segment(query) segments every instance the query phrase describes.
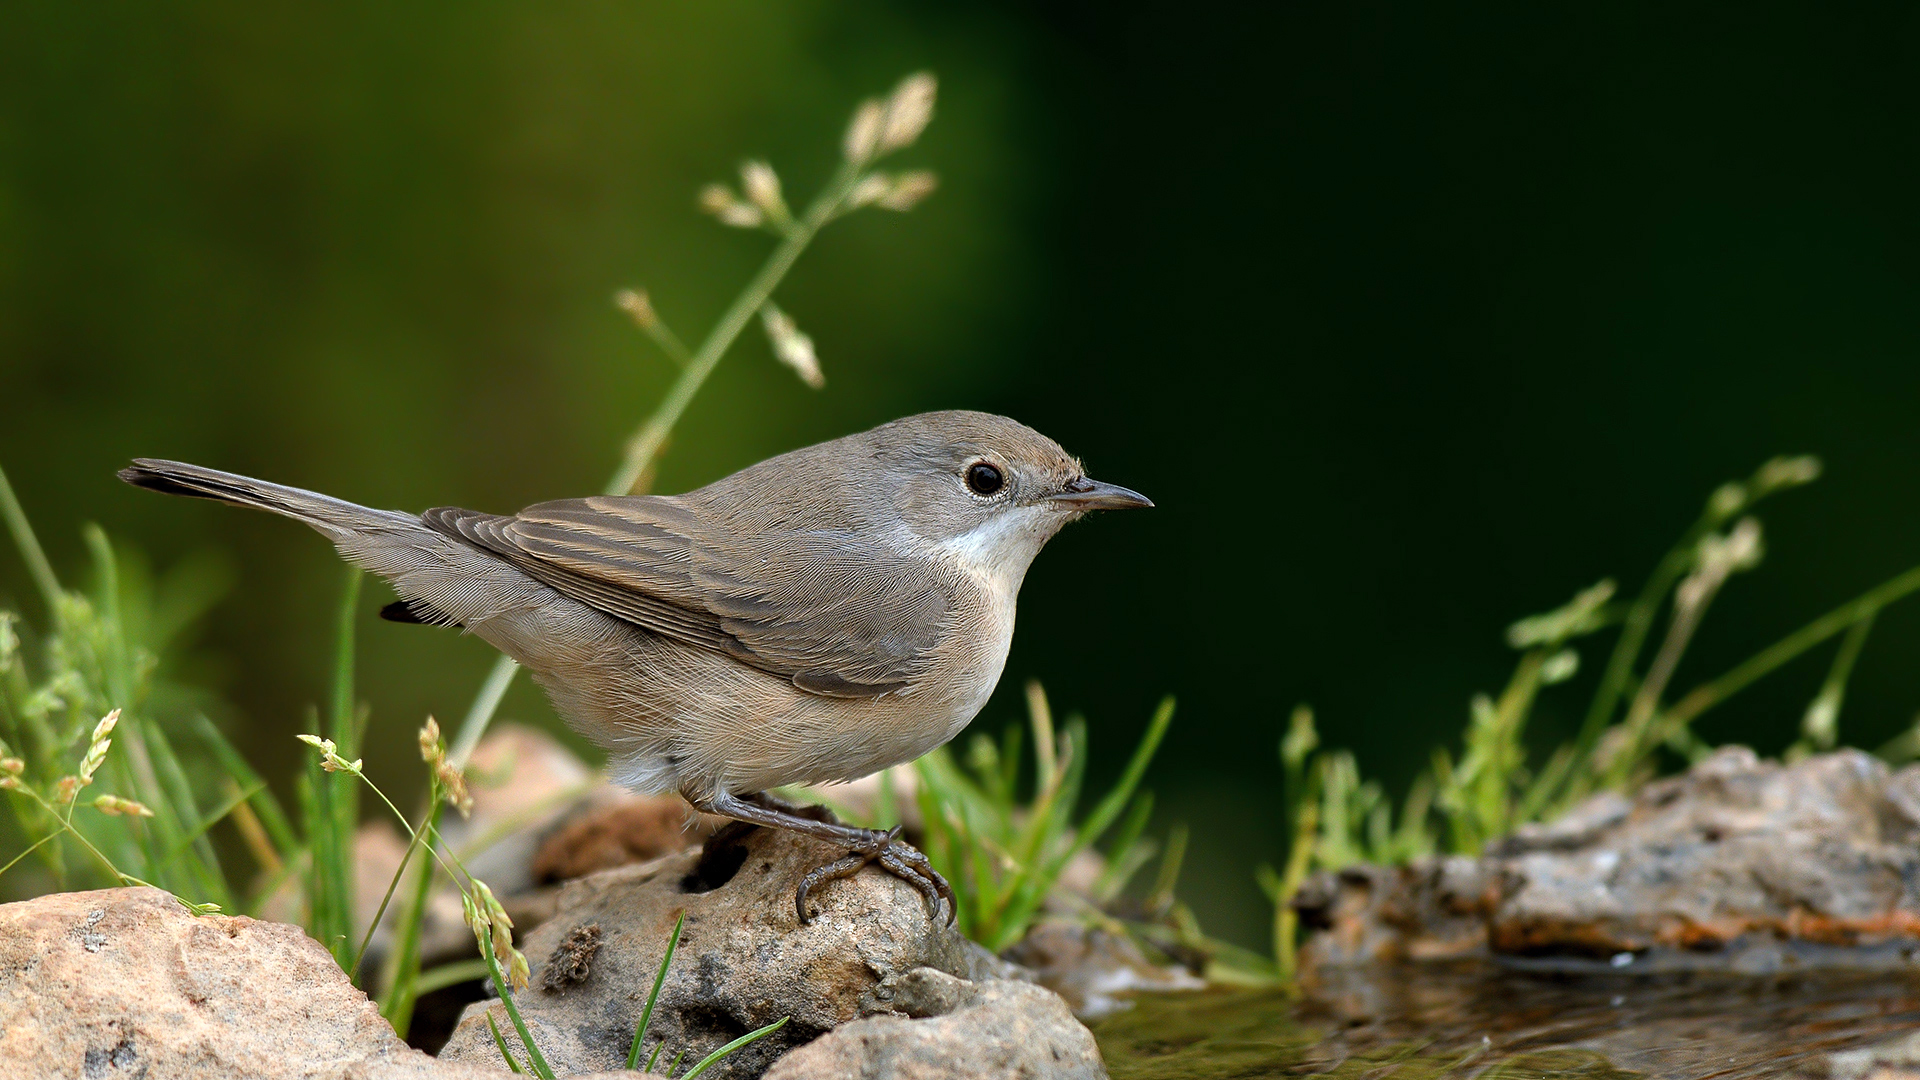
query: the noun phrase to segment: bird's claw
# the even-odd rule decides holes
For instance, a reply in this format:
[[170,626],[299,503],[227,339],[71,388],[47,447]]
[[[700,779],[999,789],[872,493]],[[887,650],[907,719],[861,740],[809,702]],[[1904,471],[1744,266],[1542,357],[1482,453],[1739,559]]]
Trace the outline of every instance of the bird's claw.
[[888,831],[864,830],[859,843],[845,856],[811,870],[797,887],[795,897],[796,913],[803,926],[811,921],[805,904],[812,890],[825,882],[852,876],[869,863],[877,862],[890,873],[908,882],[922,894],[934,916],[939,918],[944,902],[947,925],[953,925],[957,914],[957,904],[949,883],[933,868],[923,853],[899,839],[902,828],[896,826]]

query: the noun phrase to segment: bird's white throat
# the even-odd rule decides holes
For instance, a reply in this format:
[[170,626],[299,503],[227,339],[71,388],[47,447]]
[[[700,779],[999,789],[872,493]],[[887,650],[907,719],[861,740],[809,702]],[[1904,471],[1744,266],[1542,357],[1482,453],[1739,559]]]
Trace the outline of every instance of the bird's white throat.
[[1041,548],[1062,523],[1058,509],[1043,505],[1008,507],[970,530],[937,545],[937,549],[953,559],[975,576],[985,579],[998,590],[1011,594],[1017,591],[1028,568]]

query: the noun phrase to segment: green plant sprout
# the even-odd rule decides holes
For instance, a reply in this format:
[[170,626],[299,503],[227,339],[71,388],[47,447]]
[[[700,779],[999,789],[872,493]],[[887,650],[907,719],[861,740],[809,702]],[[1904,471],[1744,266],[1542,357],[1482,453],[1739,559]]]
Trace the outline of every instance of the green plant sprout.
[[[1364,862],[1392,866],[1441,850],[1471,855],[1523,824],[1549,820],[1598,790],[1630,791],[1655,776],[1663,752],[1696,761],[1712,750],[1690,730],[1693,720],[1796,657],[1837,636],[1843,637],[1826,677],[1803,717],[1800,737],[1783,755],[1790,761],[1838,745],[1839,717],[1848,681],[1880,609],[1920,589],[1920,566],[1899,574],[1800,628],[1729,671],[1667,702],[1671,682],[1711,603],[1734,575],[1756,568],[1763,555],[1761,524],[1750,512],[1761,500],[1816,480],[1821,465],[1812,457],[1782,457],[1766,462],[1746,480],[1722,485],[1630,603],[1618,602],[1611,579],[1582,590],[1565,607],[1512,624],[1506,639],[1522,655],[1499,697],[1474,696],[1458,761],[1442,747],[1410,788],[1397,815],[1379,784],[1362,780],[1351,752],[1321,749],[1311,710],[1300,706],[1280,744],[1290,851],[1284,871],[1261,867],[1257,879],[1274,904],[1273,967],[1280,978],[1292,978],[1298,925],[1290,904],[1309,873]],[[1616,625],[1621,629],[1579,733],[1533,770],[1523,738],[1539,692],[1571,678],[1580,666],[1575,640]],[[1920,756],[1920,720],[1877,752],[1896,764]],[[1643,666],[1643,658],[1662,609],[1669,611],[1667,631]]]
[[[32,854],[59,889],[90,882],[153,884],[198,913],[236,909],[236,895],[207,835],[214,825],[254,804],[277,826],[284,824],[263,783],[248,770],[223,770],[224,790],[212,793],[194,784],[173,745],[182,730],[192,731],[218,761],[238,757],[200,710],[204,696],[170,681],[163,658],[225,589],[225,577],[216,565],[190,562],[157,579],[116,552],[100,528],[82,530],[96,573],[92,595],[66,590],[55,576],[4,473],[0,470],[0,513],[42,597],[50,628],[30,657],[18,614],[0,611],[0,758],[6,759],[6,803],[27,847],[6,869]],[[98,797],[90,804],[101,816],[74,818],[74,798],[97,778],[120,795]],[[83,769],[63,776],[62,762],[79,746]],[[85,859],[70,859],[64,840],[76,845]],[[115,742],[123,752],[108,756],[106,747]]]
[[[623,460],[604,490],[610,496],[641,492],[672,430],[727,351],[756,314],[760,314],[776,357],[816,390],[824,384],[811,339],[800,332],[791,318],[771,303],[774,292],[821,229],[838,218],[869,206],[905,213],[934,191],[935,175],[922,170],[889,174],[872,168],[880,160],[914,143],[932,118],[937,86],[933,75],[919,72],[904,79],[885,100],[867,100],[857,108],[842,140],[842,163],[807,208],[797,215],[788,208],[777,173],[765,162],[751,161],[742,166],[740,195],[723,185],[711,185],[701,193],[701,207],[727,226],[768,231],[779,239],[773,251],[708,332],[697,351],[690,351],[659,315],[646,293],[637,290],[620,293],[616,301],[682,371],[658,406],[629,439]],[[452,760],[463,764],[477,746],[514,677],[517,665],[501,656],[487,676],[452,745]]]
[[[956,923],[966,935],[996,952],[1020,940],[1050,897],[1069,863],[1119,825],[1109,860],[1094,888],[1096,903],[1109,903],[1152,856],[1153,846],[1141,836],[1152,806],[1151,794],[1136,790],[1173,717],[1173,698],[1161,701],[1121,777],[1084,818],[1074,819],[1086,768],[1087,736],[1085,722],[1076,716],[1058,733],[1041,684],[1028,682],[1025,693],[1036,761],[1032,802],[1019,800],[1022,728],[1009,725],[999,742],[979,734],[969,742],[964,767],[947,747],[938,748],[911,764],[918,785],[912,797],[922,819],[920,846],[936,869],[952,884],[957,901]],[[901,823],[900,800],[889,771],[880,775],[880,792],[869,814],[834,805],[839,814],[869,827],[888,829]],[[827,801],[802,789],[786,793],[802,800]]]
[[[645,1034],[650,1022],[668,969],[684,928],[685,916],[683,912],[676,922],[667,944],[663,957],[631,1042],[626,1067],[629,1071],[637,1069]],[[650,1073],[664,1043],[663,1039],[646,1065]]]

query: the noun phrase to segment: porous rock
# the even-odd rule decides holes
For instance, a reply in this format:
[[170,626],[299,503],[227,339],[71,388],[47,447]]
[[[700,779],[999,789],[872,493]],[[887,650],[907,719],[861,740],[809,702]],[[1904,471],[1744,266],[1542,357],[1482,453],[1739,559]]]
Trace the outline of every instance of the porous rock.
[[1011,1077],[1057,1080],[1105,1080],[1107,1074],[1091,1033],[1077,1022],[1060,997],[1032,983],[995,979],[973,982],[923,967],[882,981],[881,994],[888,999],[890,1011],[850,1022],[782,1057],[766,1074],[766,1080],[996,1080]]
[[475,1080],[497,1074],[484,1064],[440,1062],[407,1046],[319,945],[294,926],[240,917],[193,916],[167,893],[149,887],[50,895],[0,907],[0,1074],[8,1076],[110,1078],[226,1078],[338,1080]]
[[1717,967],[1764,972],[1799,966],[1909,966],[1920,953],[1920,765],[1896,771],[1856,749],[1818,755],[1787,765],[1760,759],[1747,747],[1724,747],[1682,774],[1647,785],[1630,799],[1611,793],[1598,794],[1551,825],[1523,827],[1476,858],[1434,858],[1394,870],[1360,867],[1317,876],[1295,901],[1308,925],[1318,928],[1302,958],[1321,963],[1492,952],[1513,956],[1598,960],[1618,966]]
[[[818,887],[811,896],[812,921],[802,925],[794,908],[794,889],[806,872],[843,854],[829,845],[782,831],[758,829],[718,836],[701,850],[595,874],[561,887],[555,916],[532,932],[521,945],[532,967],[532,984],[514,998],[546,1057],[560,1075],[621,1067],[676,919],[685,914],[685,927],[645,1041],[647,1057],[664,1040],[664,1063],[680,1052],[691,1063],[744,1033],[787,1017],[787,1026],[713,1067],[707,1077],[758,1077],[781,1055],[863,1016],[891,1009],[886,980],[923,967],[974,982],[1016,971],[934,917],[915,888],[876,867]],[[441,1055],[446,1059],[480,1061],[498,1056],[484,1017],[490,1012],[504,1031],[509,1021],[498,1001],[472,1005]],[[583,942],[594,940],[591,957],[582,961]],[[555,966],[565,967],[564,977],[545,978]]]

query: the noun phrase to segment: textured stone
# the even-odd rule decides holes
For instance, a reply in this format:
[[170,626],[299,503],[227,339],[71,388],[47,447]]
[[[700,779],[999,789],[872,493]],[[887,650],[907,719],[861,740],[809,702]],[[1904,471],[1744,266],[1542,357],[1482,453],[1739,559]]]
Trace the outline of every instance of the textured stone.
[[1514,956],[1764,971],[1811,965],[1910,966],[1920,941],[1920,765],[1893,773],[1881,761],[1853,749],[1815,756],[1790,765],[1761,760],[1745,747],[1726,747],[1681,775],[1649,784],[1631,799],[1599,794],[1550,826],[1522,828],[1477,858],[1428,859],[1397,870],[1358,868],[1317,876],[1296,901],[1307,923],[1319,930],[1303,954],[1312,963],[1494,952]]
[[560,882],[627,865],[640,863],[697,846],[724,824],[725,820],[693,812],[685,801],[676,796],[640,796],[610,785],[596,790],[587,802],[548,834],[532,857],[532,879],[539,883]]
[[405,1045],[362,993],[353,987],[325,950],[295,926],[237,917],[194,917],[165,892],[147,887],[52,895],[0,907],[0,1075],[23,1077],[143,1078],[147,1080],[302,1077],[314,1080],[473,1080],[499,1074],[485,1063],[442,1063]]
[[[555,916],[524,939],[534,981],[515,998],[545,1056],[562,1075],[624,1065],[635,1027],[676,919],[685,913],[686,926],[646,1040],[647,1054],[664,1038],[667,1061],[680,1051],[692,1062],[741,1034],[788,1016],[788,1026],[714,1068],[711,1077],[758,1077],[778,1056],[839,1026],[889,1006],[882,984],[889,977],[927,966],[965,980],[1001,976],[1012,970],[931,915],[917,890],[874,867],[814,891],[812,922],[800,925],[793,905],[795,885],[806,872],[842,853],[824,844],[778,830],[723,834],[705,849],[597,874],[562,886]],[[494,1001],[472,1006],[442,1053],[444,1059],[482,1061],[498,1057],[483,1015],[490,1010],[504,1031],[505,1010]],[[598,939],[584,965],[581,956],[589,939]],[[547,972],[565,969],[549,982]]]
[[886,978],[879,989],[891,1011],[850,1022],[782,1057],[766,1074],[766,1080],[994,1080],[1016,1076],[1030,1080],[1105,1080],[1107,1074],[1091,1033],[1077,1022],[1060,997],[1033,984],[1004,980],[969,981],[924,968]]

